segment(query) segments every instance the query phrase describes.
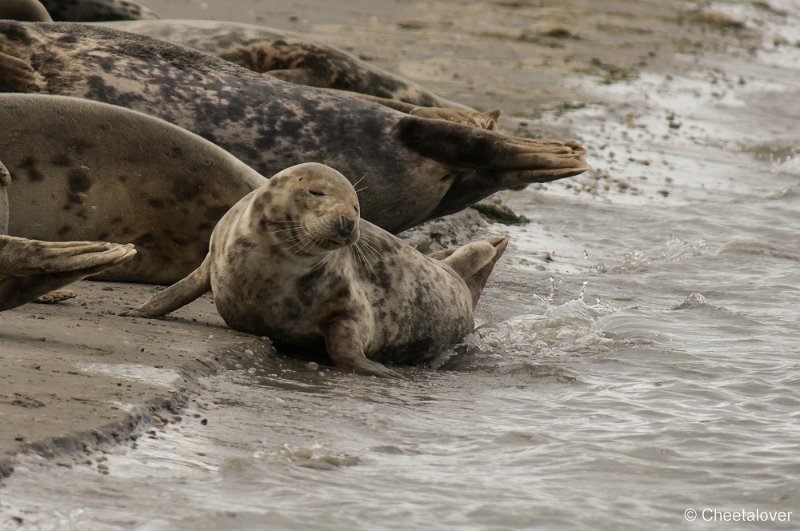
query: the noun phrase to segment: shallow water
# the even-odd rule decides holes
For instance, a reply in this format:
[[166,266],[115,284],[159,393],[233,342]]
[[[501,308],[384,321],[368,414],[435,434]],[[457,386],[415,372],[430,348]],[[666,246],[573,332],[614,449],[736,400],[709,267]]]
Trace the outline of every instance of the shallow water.
[[[796,528],[800,519],[800,321],[800,167],[796,130],[800,117],[800,47],[772,45],[777,34],[796,43],[800,24],[800,3],[770,3],[789,12],[781,17],[747,3],[713,4],[763,31],[763,44],[752,54],[726,49],[715,54],[675,56],[673,70],[652,69],[627,82],[604,85],[585,75],[567,81],[588,105],[565,113],[546,111],[541,121],[560,121],[588,146],[594,174],[503,196],[516,210],[534,220],[523,227],[490,226],[487,232],[511,234],[512,244],[485,291],[477,313],[481,326],[434,369],[401,369],[410,378],[397,383],[328,371],[321,375],[292,360],[272,360],[266,373],[235,371],[210,379],[181,421],[141,436],[135,447],[113,450],[103,463],[109,474],[98,474],[97,466],[58,467],[33,457],[24,460],[1,493],[0,525],[19,515],[30,528],[73,529],[498,529],[543,528],[612,529],[654,527]],[[706,510],[759,512],[759,523],[724,522]],[[792,511],[789,523],[769,523],[769,511]],[[686,523],[686,509],[699,511],[694,523]]]

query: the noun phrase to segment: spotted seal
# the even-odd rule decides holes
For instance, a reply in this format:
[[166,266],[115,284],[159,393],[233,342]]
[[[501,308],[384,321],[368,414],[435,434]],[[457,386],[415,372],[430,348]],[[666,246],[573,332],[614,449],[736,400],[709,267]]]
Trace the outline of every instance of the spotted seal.
[[197,270],[127,315],[150,317],[159,316],[185,305],[211,289],[219,313],[231,328],[254,334],[267,335],[282,351],[307,355],[326,354],[338,366],[377,376],[396,375],[381,363],[408,364],[429,361],[473,329],[473,311],[486,280],[508,244],[506,238],[499,237],[469,244],[449,253],[440,260],[423,255],[394,236],[359,217],[358,196],[344,175],[322,164],[305,163],[284,170],[242,199],[222,218],[212,234],[209,254]]
[[414,114],[416,106],[429,107],[444,107],[469,111],[473,109],[435,94],[417,83],[376,67],[337,47],[316,41],[300,34],[284,30],[243,23],[205,20],[138,20],[108,23],[109,27],[149,36],[193,48],[219,57],[256,72],[267,74],[288,81],[305,85],[342,90],[375,97],[375,101],[391,106],[393,101],[405,102],[412,105],[394,107]]
[[32,240],[7,236],[8,214],[7,188],[11,183],[11,174],[0,161],[0,311],[7,310],[31,301],[47,292],[131,259],[136,253],[133,245],[124,245],[102,242],[52,242]]
[[111,21],[122,20],[159,19],[158,15],[150,9],[130,0],[40,0],[55,21]]
[[101,27],[73,24],[21,23],[0,20],[0,91],[41,92],[79,97],[119,105],[165,119],[214,142],[265,176],[297,163],[312,160],[324,162],[360,182],[362,217],[394,233],[429,219],[457,211],[497,191],[579,174],[587,169],[578,144],[520,139],[452,122],[411,116],[373,103],[263,76],[206,54],[144,36]]
[[10,211],[9,235],[44,240],[97,240],[136,244],[139,252],[136,258],[102,274],[105,279],[168,284],[181,278],[196,268],[206,255],[211,231],[221,216],[242,197],[265,182],[262,176],[225,151],[200,137],[162,120],[120,107],[69,97],[28,94],[0,94],[0,143],[5,164],[15,177],[15,184],[9,189]]

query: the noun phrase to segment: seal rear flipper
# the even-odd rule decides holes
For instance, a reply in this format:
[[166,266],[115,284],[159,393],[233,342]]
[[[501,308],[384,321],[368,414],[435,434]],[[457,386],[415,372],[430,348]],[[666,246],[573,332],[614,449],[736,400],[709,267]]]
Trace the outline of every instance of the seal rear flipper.
[[37,85],[34,75],[34,70],[28,61],[4,52],[0,52],[0,92],[27,92]]
[[208,254],[200,267],[178,282],[164,289],[138,308],[125,311],[120,315],[135,317],[160,317],[192,302],[211,289],[210,274],[210,257]]
[[433,213],[434,217],[458,211],[490,194],[503,189],[518,189],[535,182],[545,182],[580,174],[589,168],[583,158],[585,151],[582,146],[573,142],[545,141],[516,138],[489,131],[452,122],[407,116],[396,124],[398,137],[404,146],[449,168],[453,182],[442,201]]
[[508,239],[504,237],[493,237],[486,240],[470,243],[456,250],[441,260],[449,266],[464,280],[472,295],[473,307],[477,304],[482,290],[496,263],[504,253],[508,243]]
[[101,242],[47,242],[0,235],[0,310],[6,310],[27,303],[48,292],[121,263],[133,257],[136,253],[132,244],[125,245]]
[[325,343],[327,352],[334,364],[338,367],[352,370],[357,373],[381,377],[403,378],[401,375],[379,363],[367,359],[364,353],[364,346],[358,337],[358,322],[341,320],[330,324],[325,333]]
[[589,169],[583,158],[585,151],[581,145],[575,142],[527,139],[507,136],[477,128],[466,127],[452,122],[427,119],[410,116],[401,119],[397,125],[398,137],[406,147],[438,162],[456,167],[465,167],[502,172],[528,172],[532,180],[537,172],[543,172],[543,180],[549,180],[550,173],[554,170],[570,170],[574,176]]

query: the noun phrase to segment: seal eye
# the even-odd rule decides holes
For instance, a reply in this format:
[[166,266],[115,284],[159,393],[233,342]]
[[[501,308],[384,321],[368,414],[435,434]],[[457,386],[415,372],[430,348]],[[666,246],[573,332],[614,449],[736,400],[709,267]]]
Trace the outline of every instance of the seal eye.
[[322,197],[327,195],[324,192],[316,190],[309,190],[309,193],[314,196],[318,197]]

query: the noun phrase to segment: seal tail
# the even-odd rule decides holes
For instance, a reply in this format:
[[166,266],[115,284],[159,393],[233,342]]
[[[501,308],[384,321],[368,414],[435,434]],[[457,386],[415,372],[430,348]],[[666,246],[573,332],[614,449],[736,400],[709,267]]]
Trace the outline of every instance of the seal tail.
[[136,317],[160,317],[192,302],[211,289],[210,274],[210,258],[208,254],[202,264],[190,274],[178,282],[164,289],[138,308],[126,311],[121,315]]
[[453,251],[447,251],[428,256],[441,260],[450,267],[464,280],[472,295],[473,307],[477,304],[481,293],[496,263],[504,253],[508,243],[508,238],[502,237],[493,237],[486,240],[470,243]]
[[101,242],[48,242],[0,235],[0,311],[9,309],[31,301],[53,290],[131,259],[137,252],[132,244],[120,244]]

